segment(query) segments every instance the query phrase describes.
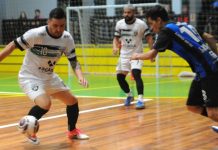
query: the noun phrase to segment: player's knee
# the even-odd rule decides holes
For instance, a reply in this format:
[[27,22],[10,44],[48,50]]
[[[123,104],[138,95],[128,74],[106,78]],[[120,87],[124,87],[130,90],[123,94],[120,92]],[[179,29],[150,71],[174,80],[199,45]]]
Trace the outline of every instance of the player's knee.
[[49,110],[51,106],[51,102],[49,103],[45,103],[47,104],[40,105],[40,107],[46,110]]
[[123,82],[125,80],[126,76],[126,75],[119,73],[118,72],[117,77],[118,82]]
[[51,101],[45,101],[41,102],[37,102],[36,104],[42,108],[42,109],[49,110],[51,106]]
[[78,99],[75,97],[73,96],[70,98],[69,99],[66,103],[66,105],[73,105],[77,103],[78,103]]
[[132,74],[136,81],[139,80],[141,80],[141,70],[137,69],[133,69],[132,72]]

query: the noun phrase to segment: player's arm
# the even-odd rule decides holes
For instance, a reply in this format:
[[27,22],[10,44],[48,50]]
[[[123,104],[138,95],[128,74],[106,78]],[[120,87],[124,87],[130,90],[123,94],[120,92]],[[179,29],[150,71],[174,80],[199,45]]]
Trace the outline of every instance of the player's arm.
[[13,40],[12,42],[11,42],[1,51],[0,52],[0,61],[1,61],[13,52],[13,51],[16,47],[15,43],[14,42]]
[[120,25],[117,21],[115,28],[114,36],[113,41],[113,55],[119,54],[119,52],[121,48],[121,43],[120,39],[121,35],[120,28],[119,27]]
[[158,52],[156,49],[152,49],[147,52],[145,53],[135,53],[131,56],[131,60],[150,60],[148,59],[153,60],[154,60]]
[[[147,42],[150,49],[154,48],[153,47],[153,44],[154,42],[152,34],[151,33],[147,35],[146,34],[145,38]],[[155,57],[153,58],[151,58],[150,61],[153,62],[155,61]]]
[[208,44],[208,45],[211,49],[211,50],[217,54],[218,54],[218,51],[216,43],[217,42],[213,35],[212,35],[208,33],[204,32],[202,35],[202,37]]
[[147,35],[146,34],[145,38],[147,42],[150,49],[152,49],[154,41],[153,38],[152,34],[151,33]]
[[169,29],[162,29],[159,34],[158,37],[154,43],[152,47],[153,47],[152,49],[145,53],[140,54],[136,53],[134,53],[131,57],[132,60],[138,60],[138,59],[142,60],[146,60],[151,59],[149,60],[154,60],[158,53],[159,52],[163,52],[167,49],[171,49],[170,48],[172,44],[172,41],[170,35],[169,37],[167,30]]
[[68,58],[69,61],[73,70],[77,77],[80,84],[85,87],[88,87],[88,81],[84,78],[81,68],[80,63],[78,61],[76,56],[75,56],[71,58]]
[[114,55],[118,54],[119,51],[121,47],[121,43],[118,36],[115,36],[113,40],[113,53]]

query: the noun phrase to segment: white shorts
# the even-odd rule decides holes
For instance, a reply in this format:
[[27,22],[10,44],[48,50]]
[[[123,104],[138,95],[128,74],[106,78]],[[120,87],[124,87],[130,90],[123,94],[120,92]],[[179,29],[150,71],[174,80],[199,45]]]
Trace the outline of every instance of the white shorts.
[[50,80],[45,81],[37,79],[33,79],[25,78],[19,79],[19,82],[20,86],[22,89],[30,99],[34,101],[36,97],[37,97],[43,94],[47,94],[49,95],[62,91],[70,90],[69,89],[64,83],[63,80],[61,80],[57,75]]
[[120,57],[118,61],[117,68],[116,66],[116,71],[128,71],[128,72],[132,70],[133,69],[137,69],[142,70],[143,65],[144,61],[140,60],[131,60],[131,62],[129,58],[122,58]]

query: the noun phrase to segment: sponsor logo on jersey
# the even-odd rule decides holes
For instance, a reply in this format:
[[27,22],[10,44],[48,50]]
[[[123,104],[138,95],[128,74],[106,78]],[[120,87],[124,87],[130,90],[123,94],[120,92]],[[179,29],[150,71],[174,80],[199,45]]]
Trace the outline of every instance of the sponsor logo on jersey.
[[42,73],[50,74],[53,73],[54,69],[55,64],[56,66],[56,61],[53,61],[53,63],[50,59],[48,62],[48,67],[43,67],[45,66],[41,67],[38,67],[39,71]]
[[38,85],[34,84],[32,86],[31,84],[31,89],[34,91],[38,91],[39,87]]
[[64,48],[62,47],[53,46],[45,45],[33,45],[35,46],[31,48],[30,51],[36,55],[40,56],[49,57],[61,57],[62,53],[63,55]]
[[121,30],[121,36],[137,36],[138,34],[138,32],[136,31],[131,30],[127,29],[128,30],[122,29]]
[[66,39],[69,38],[71,37],[68,35],[65,35],[62,37]]

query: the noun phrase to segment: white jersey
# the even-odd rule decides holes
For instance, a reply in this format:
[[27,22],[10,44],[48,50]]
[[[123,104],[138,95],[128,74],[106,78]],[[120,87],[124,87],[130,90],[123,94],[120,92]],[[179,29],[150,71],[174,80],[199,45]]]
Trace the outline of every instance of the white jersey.
[[119,20],[116,24],[114,36],[120,37],[121,44],[120,57],[130,57],[134,52],[138,53],[142,53],[143,51],[143,43],[142,41],[143,37],[148,35],[149,33],[150,35],[150,31],[146,23],[143,21],[137,18],[133,24],[127,24],[124,19]]
[[17,46],[20,50],[22,50],[26,49],[27,51],[25,56],[23,62],[22,66],[19,72],[19,79],[24,79],[28,78],[33,79],[48,80],[52,79],[56,75],[53,71],[56,64],[58,60],[59,60],[63,53],[70,59],[76,57],[75,52],[75,46],[74,41],[72,37],[69,32],[65,31],[63,33],[61,37],[59,38],[55,38],[50,35],[49,35],[47,26],[43,26],[41,27],[35,28],[28,31],[14,41]]

